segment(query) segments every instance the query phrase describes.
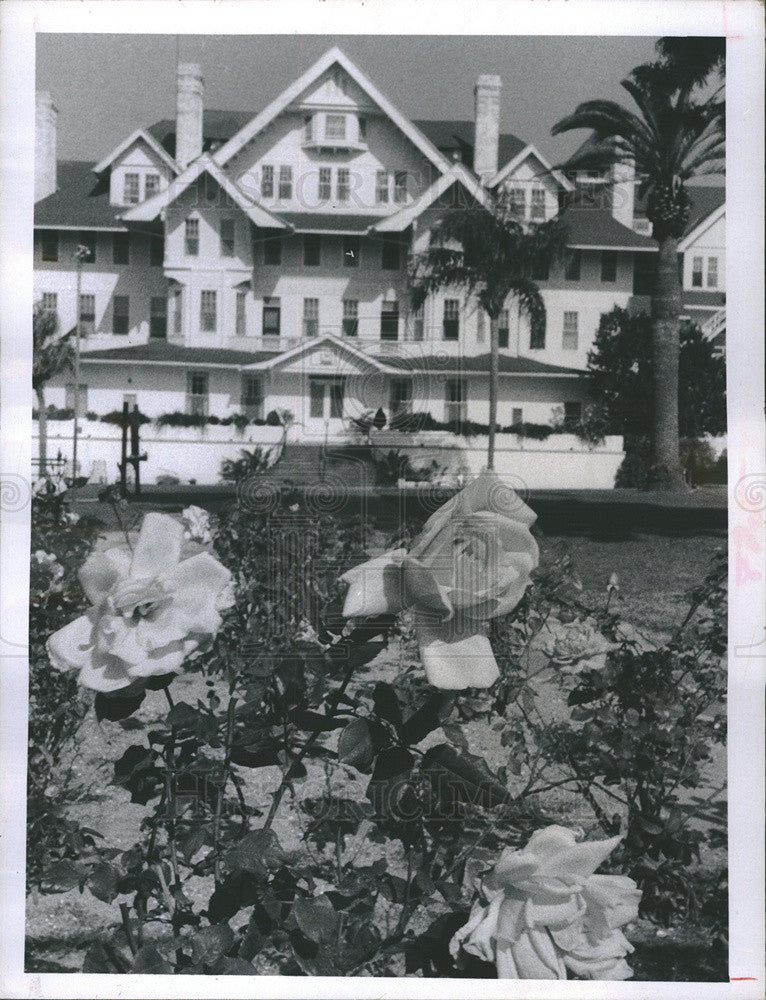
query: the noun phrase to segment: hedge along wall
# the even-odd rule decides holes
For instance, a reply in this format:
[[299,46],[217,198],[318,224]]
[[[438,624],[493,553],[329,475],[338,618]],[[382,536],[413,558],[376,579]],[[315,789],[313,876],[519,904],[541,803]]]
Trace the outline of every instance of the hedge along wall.
[[[544,441],[507,434],[496,435],[496,466],[498,473],[521,480],[520,485],[538,489],[611,488],[624,455],[622,437],[611,436],[594,446],[571,434],[552,434]],[[141,426],[141,451],[147,453],[147,460],[141,464],[141,481],[154,484],[158,476],[173,475],[184,483],[213,484],[219,482],[222,460],[239,458],[241,449],[270,448],[273,461],[278,457],[283,436],[283,427],[250,425],[240,432],[233,426],[208,425],[201,428],[157,427],[152,423]],[[462,437],[441,431],[422,431],[414,434],[383,430],[372,432],[371,441],[378,457],[392,450],[408,455],[415,469],[430,466],[433,461],[449,477],[474,475],[486,464],[487,436]],[[78,441],[78,462],[82,476],[105,475],[108,482],[117,480],[121,434],[118,426],[82,419]],[[54,459],[59,451],[66,461],[72,461],[72,420],[48,422],[48,456]],[[299,442],[300,426],[294,425],[288,429],[288,444]],[[329,443],[331,447],[352,440],[358,443],[361,435],[355,434]],[[34,424],[33,455],[37,455],[37,428]]]

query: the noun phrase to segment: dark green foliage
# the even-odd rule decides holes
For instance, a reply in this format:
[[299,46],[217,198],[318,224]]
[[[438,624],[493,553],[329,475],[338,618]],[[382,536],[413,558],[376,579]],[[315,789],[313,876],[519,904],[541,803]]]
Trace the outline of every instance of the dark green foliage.
[[227,459],[222,462],[220,475],[223,482],[238,482],[250,475],[254,475],[267,469],[269,465],[270,451],[259,447],[251,450],[240,449],[240,459]]
[[[593,348],[588,356],[589,392],[602,410],[610,433],[644,437],[651,432],[652,353],[651,348],[651,319],[645,314],[632,315],[626,310],[616,307],[610,312],[602,315]],[[688,323],[682,326],[679,365],[679,428],[682,437],[691,438],[706,434],[723,434],[726,429],[726,378],[725,361],[714,354],[714,347],[703,336],[698,326]]]

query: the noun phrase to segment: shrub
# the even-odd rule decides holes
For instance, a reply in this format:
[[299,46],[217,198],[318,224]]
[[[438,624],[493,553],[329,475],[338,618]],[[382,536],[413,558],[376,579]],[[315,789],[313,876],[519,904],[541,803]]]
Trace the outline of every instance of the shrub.
[[251,451],[240,449],[240,459],[225,459],[222,463],[220,473],[221,479],[226,482],[239,482],[247,476],[259,473],[268,468],[271,452],[257,447]]
[[[119,410],[114,410],[102,415],[98,419],[102,422],[116,425],[122,427],[125,420],[123,411]],[[139,411],[138,416],[140,426],[151,422],[151,418],[145,414]],[[131,427],[132,412],[128,416],[127,426]]]

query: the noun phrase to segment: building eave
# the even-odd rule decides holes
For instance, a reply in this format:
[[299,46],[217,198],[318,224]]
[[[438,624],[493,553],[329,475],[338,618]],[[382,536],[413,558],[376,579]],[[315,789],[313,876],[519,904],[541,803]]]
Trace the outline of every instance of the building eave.
[[552,167],[548,160],[544,157],[534,145],[529,144],[509,161],[489,182],[488,187],[493,188],[500,184],[507,176],[529,156],[533,155],[544,167],[547,174],[551,176],[567,191],[573,191],[575,186],[562,172]]
[[701,220],[690,232],[679,241],[678,248],[679,252],[684,252],[689,249],[693,242],[720,219],[725,216],[726,208],[726,203],[724,202]]
[[110,167],[114,161],[118,157],[136,141],[142,141],[177,175],[179,170],[175,162],[157,141],[147,132],[143,128],[139,128],[124,140],[110,153],[92,168],[95,174],[100,174]]
[[478,179],[461,163],[455,163],[410,205],[404,206],[393,214],[370,226],[369,233],[402,232],[410,226],[414,220],[431,206],[455,183],[460,183],[481,206],[491,211],[491,197]]

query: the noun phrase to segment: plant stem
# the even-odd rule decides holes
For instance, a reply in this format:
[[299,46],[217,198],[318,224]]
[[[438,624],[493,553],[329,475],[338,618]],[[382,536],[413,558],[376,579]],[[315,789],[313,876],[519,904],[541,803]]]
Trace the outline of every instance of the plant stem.
[[[312,732],[299,752],[286,768],[281,782],[274,794],[269,812],[263,825],[263,829],[270,829],[284,794],[290,783],[290,774],[300,764],[319,737],[326,730],[318,728]],[[335,691],[330,700],[326,717],[332,719],[337,711],[340,701],[348,686],[356,668],[353,663],[349,668],[339,688]]]
[[218,791],[214,824],[214,840],[213,844],[214,860],[214,870],[215,884],[218,885],[220,881],[220,859],[219,842],[222,811],[226,787],[229,777],[233,733],[235,718],[236,697],[231,697],[227,708],[226,731],[224,750],[224,759],[221,783]]
[[129,917],[128,905],[122,902],[119,907],[128,945],[132,955],[135,956],[138,950]]

